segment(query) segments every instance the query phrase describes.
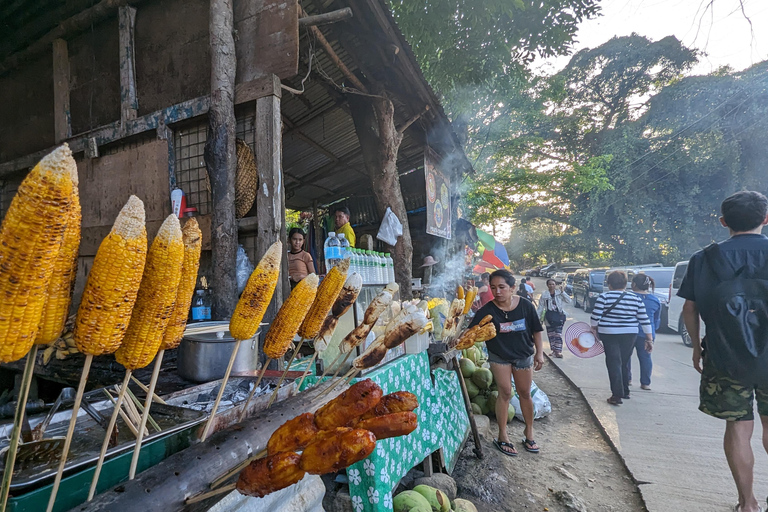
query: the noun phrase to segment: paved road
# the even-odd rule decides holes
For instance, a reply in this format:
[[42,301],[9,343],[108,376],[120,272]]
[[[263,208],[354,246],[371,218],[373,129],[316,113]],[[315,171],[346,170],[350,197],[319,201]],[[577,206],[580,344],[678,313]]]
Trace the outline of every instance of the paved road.
[[[723,512],[731,509],[737,501],[737,494],[722,449],[724,422],[697,411],[699,375],[692,366],[691,349],[681,343],[679,336],[672,334],[659,334],[655,343],[651,392],[639,389],[639,368],[635,355],[632,360],[635,383],[632,389],[632,398],[617,408],[606,403],[610,390],[603,356],[587,359],[576,358],[565,348],[564,359],[552,359],[582,391],[635,478],[641,483],[640,487],[649,512]],[[759,500],[768,493],[768,457],[762,447],[760,426],[758,421],[752,442],[756,460],[755,490]],[[575,321],[588,321],[588,315],[580,309],[567,306],[568,324]],[[545,288],[544,279],[535,279],[536,295]],[[549,353],[547,340],[544,348]]]

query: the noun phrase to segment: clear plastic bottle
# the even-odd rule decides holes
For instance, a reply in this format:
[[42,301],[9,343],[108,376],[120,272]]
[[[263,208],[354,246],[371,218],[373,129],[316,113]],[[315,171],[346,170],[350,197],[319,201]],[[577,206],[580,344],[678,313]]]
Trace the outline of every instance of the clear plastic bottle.
[[361,261],[359,249],[351,248],[352,253],[352,257],[351,268],[349,272],[350,276],[354,272],[361,274]]
[[324,246],[324,258],[326,263],[327,271],[328,271],[340,261],[340,243],[335,232],[329,232],[329,235],[325,241]]
[[380,252],[378,253],[380,264],[381,283],[386,285],[389,281],[388,280],[387,265],[384,253]]
[[337,237],[340,243],[340,259],[351,258],[350,244],[343,233],[338,233]]
[[387,268],[387,282],[390,283],[395,281],[394,266],[393,260],[390,253],[385,253],[385,257]]
[[365,250],[364,253],[365,264],[364,277],[364,284],[375,284],[374,279],[374,268],[371,253],[369,250]]
[[380,253],[374,251],[373,253],[375,264],[376,273],[376,278],[377,284],[384,284],[384,278],[385,276],[383,271],[382,273],[382,267],[383,261],[381,257],[380,258]]

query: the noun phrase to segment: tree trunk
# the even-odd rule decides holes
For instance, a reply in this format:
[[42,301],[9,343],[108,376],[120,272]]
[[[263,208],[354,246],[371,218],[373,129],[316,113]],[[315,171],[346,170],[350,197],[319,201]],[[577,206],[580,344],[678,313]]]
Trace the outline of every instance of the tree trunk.
[[211,286],[213,290],[212,319],[226,319],[231,317],[237,301],[236,276],[235,271],[238,236],[235,214],[235,180],[236,166],[234,96],[236,61],[233,33],[233,0],[210,0],[210,22],[209,26],[211,57],[211,103],[209,113],[209,127],[204,156],[211,184],[212,202],[212,221],[211,232],[212,266]]
[[381,97],[370,97],[351,94],[349,100],[353,120],[362,151],[365,165],[371,180],[379,217],[383,218],[388,206],[403,224],[403,234],[392,249],[395,272],[395,278],[400,287],[401,299],[405,300],[411,298],[412,261],[413,251],[406,208],[403,200],[396,163],[399,147],[402,141],[402,135],[394,126],[394,107],[391,101],[385,97],[382,89],[376,92]]

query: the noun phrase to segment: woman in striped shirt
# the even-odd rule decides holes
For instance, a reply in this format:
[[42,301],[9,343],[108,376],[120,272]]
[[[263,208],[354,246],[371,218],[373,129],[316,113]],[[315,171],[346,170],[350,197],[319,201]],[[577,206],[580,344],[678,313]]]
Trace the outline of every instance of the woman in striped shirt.
[[643,301],[639,296],[626,291],[627,277],[622,271],[613,271],[606,280],[610,290],[598,296],[591,318],[591,324],[595,335],[603,343],[612,396],[606,400],[612,405],[620,405],[624,399],[630,398],[627,364],[631,357],[639,326],[645,334],[646,341],[653,342],[651,325]]

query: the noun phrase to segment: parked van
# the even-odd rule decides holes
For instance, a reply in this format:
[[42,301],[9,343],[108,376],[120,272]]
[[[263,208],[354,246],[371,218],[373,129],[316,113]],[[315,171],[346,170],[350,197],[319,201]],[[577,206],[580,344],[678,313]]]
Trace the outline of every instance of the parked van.
[[573,286],[573,301],[575,308],[583,307],[586,313],[591,312],[599,295],[603,292],[603,284],[605,273],[605,269],[589,269],[583,268],[578,270],[574,273]]
[[[669,286],[668,301],[668,316],[667,325],[669,329],[680,334],[683,344],[689,347],[692,347],[692,342],[684,323],[682,314],[683,306],[686,300],[676,295],[679,289],[687,271],[688,261],[682,261],[675,264],[673,277]],[[705,326],[702,321],[700,324],[700,334],[703,338],[705,331]]]

